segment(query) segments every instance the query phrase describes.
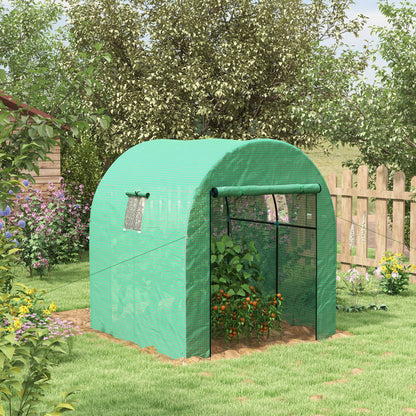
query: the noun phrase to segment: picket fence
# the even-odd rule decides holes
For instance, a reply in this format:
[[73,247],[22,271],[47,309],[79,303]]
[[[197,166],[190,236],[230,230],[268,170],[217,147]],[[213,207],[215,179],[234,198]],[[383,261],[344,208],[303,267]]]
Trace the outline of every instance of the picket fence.
[[[369,189],[369,172],[367,166],[359,166],[356,178],[356,188],[353,184],[353,173],[349,170],[344,170],[342,174],[342,182],[338,188],[337,181],[337,174],[329,173],[327,183],[335,210],[337,214],[338,199],[341,198],[341,209],[337,216],[337,222],[338,240],[341,244],[341,253],[336,256],[341,265],[341,270],[345,271],[355,265],[361,271],[365,271],[369,267],[376,267],[384,252],[390,250],[396,253],[405,253],[409,258],[409,262],[416,265],[416,208],[415,193],[405,190],[405,173],[396,171],[393,176],[393,190],[388,190],[388,169],[384,166],[378,166],[376,173],[376,189]],[[410,204],[410,247],[405,247],[405,204]],[[369,216],[369,199],[375,199],[375,214]],[[388,214],[388,200],[393,200],[392,220],[390,224]],[[368,248],[375,248],[375,258],[368,258]],[[353,199],[356,199],[356,215],[353,216]],[[411,186],[416,188],[416,176],[411,179]],[[355,245],[356,251],[355,255],[352,255],[352,249]],[[412,275],[411,281],[416,282],[416,276]]]

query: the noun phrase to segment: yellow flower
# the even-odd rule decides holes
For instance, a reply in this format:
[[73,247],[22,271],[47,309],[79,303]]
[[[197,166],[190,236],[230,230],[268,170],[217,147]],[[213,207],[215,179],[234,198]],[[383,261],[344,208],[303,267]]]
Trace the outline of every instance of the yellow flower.
[[379,264],[381,264],[385,262],[386,261],[386,257],[384,255],[381,259]]
[[387,267],[386,266],[382,266],[381,268],[382,272],[386,272],[387,271]]
[[43,315],[45,316],[49,316],[51,312],[50,313],[49,309],[45,309],[44,311],[43,309]]
[[52,302],[49,307],[49,311],[54,312],[56,311],[56,306],[55,302]]
[[386,277],[388,279],[392,278],[391,277],[391,274],[387,274]]
[[22,323],[20,318],[16,318],[15,320],[14,318],[13,325],[13,330],[15,331],[19,329],[21,327]]
[[30,312],[28,307],[24,305],[21,305],[19,308],[18,313],[19,311],[19,315],[25,315],[29,313]]
[[37,288],[32,288],[28,289],[25,293],[26,295],[30,295],[38,293],[37,292]]

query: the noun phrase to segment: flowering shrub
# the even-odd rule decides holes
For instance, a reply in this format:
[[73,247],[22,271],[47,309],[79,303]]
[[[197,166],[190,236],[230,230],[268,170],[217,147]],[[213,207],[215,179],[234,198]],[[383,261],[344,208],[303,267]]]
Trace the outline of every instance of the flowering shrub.
[[[68,351],[69,346],[67,341],[69,337],[78,333],[71,323],[51,318],[49,315],[56,310],[56,305],[52,302],[47,308],[44,299],[45,291],[34,288],[29,288],[22,284],[15,284],[15,288],[0,294],[0,361],[2,365],[0,369],[0,414],[5,414],[4,401],[8,407],[8,414],[24,415],[33,414],[33,409],[42,397],[51,377],[50,369],[52,364],[51,359],[57,354],[61,354]],[[73,410],[73,403],[67,403],[64,405],[59,405],[53,410]]]
[[382,290],[386,293],[392,295],[398,294],[406,290],[409,284],[409,277],[411,272],[415,270],[415,266],[403,264],[404,255],[400,253],[396,253],[386,252],[379,262],[379,266],[375,271],[376,275],[380,278]]
[[[351,306],[345,308],[341,305],[337,305],[337,309],[343,309],[349,312],[359,312],[368,309],[377,309],[388,310],[387,305],[378,305],[378,296],[381,290],[381,279],[376,272],[372,274],[367,273],[363,274],[359,273],[357,269],[353,268],[345,272],[337,272],[337,291],[346,289],[351,297]],[[373,297],[373,303],[369,304],[366,306],[360,305],[359,301],[360,295],[368,295]]]
[[92,196],[90,196],[89,202],[83,205],[78,200],[84,198],[82,185],[77,186],[79,198],[72,197],[66,190],[66,185],[62,183],[57,187],[51,184],[46,193],[31,188],[23,194],[16,194],[17,204],[19,212],[11,218],[17,224],[24,219],[26,224],[20,246],[20,258],[25,267],[29,270],[31,275],[35,271],[42,276],[57,264],[73,262],[78,260],[81,251],[87,246],[89,226],[89,213]]

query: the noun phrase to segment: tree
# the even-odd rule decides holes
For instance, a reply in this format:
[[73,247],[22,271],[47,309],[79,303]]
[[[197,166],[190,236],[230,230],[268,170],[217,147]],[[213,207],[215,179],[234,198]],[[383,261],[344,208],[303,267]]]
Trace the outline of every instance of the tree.
[[38,107],[52,115],[52,119],[39,116],[29,116],[24,109],[14,112],[9,111],[5,108],[0,108],[0,206],[11,202],[8,191],[19,189],[21,179],[32,179],[33,172],[37,173],[38,161],[47,159],[49,151],[55,146],[57,137],[67,152],[72,145],[73,138],[79,136],[84,131],[98,126],[102,129],[108,127],[109,121],[101,109],[91,110],[85,100],[97,86],[94,75],[101,59],[109,59],[108,55],[102,53],[100,45],[92,45],[91,52],[87,55],[73,50],[64,28],[57,30],[56,25],[63,17],[64,10],[60,1],[48,0],[37,2],[30,0],[11,0],[7,6],[2,3],[0,7],[0,91],[8,93],[19,102],[30,107]]
[[387,63],[387,67],[377,68],[377,78],[374,86],[363,88],[362,93],[353,97],[360,114],[360,139],[356,143],[361,152],[361,156],[357,163],[366,163],[374,169],[379,165],[384,164],[393,171],[398,170],[404,171],[409,181],[416,173],[416,108],[415,91],[416,69],[416,3],[407,1],[403,1],[399,7],[384,1],[380,3],[380,10],[387,18],[388,26],[373,28],[379,39],[379,53]]
[[[80,51],[89,51],[89,45],[99,42],[112,57],[112,63],[103,63],[100,73],[101,89],[92,96],[92,107],[107,107],[113,123],[105,138],[105,147],[115,154],[119,154],[138,142],[159,138],[190,139],[213,137],[244,139],[263,137],[282,139],[294,144],[315,145],[323,138],[319,129],[304,129],[301,121],[316,112],[317,105],[325,106],[330,98],[344,94],[351,81],[366,66],[364,60],[348,51],[337,56],[343,34],[347,32],[357,33],[363,24],[362,16],[349,21],[345,13],[351,0],[266,0],[261,1],[239,0],[135,0],[127,2],[122,0],[69,0],[70,29],[72,37]],[[337,77],[343,81],[337,83],[328,69],[330,65],[337,68]],[[319,71],[312,80],[309,73]],[[324,65],[322,54],[329,61]],[[342,66],[347,61],[348,67]]]
[[54,28],[63,14],[63,8],[59,1],[49,0],[38,2],[31,0],[12,0],[6,5],[0,5],[0,65],[4,70],[1,88],[29,105],[38,107],[46,111],[52,112],[51,102],[60,91],[57,87],[62,82],[59,67],[59,53],[61,40]]

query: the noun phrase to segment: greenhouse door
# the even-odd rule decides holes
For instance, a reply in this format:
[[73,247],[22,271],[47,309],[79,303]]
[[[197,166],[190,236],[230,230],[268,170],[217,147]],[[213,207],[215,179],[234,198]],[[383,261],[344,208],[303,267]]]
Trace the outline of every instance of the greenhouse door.
[[216,196],[211,193],[211,239],[219,239],[226,233],[237,243],[253,241],[259,253],[259,260],[260,272],[264,279],[258,286],[264,298],[280,292],[284,299],[284,308],[283,319],[292,325],[304,325],[312,328],[316,331],[316,297],[317,293],[316,232],[316,197],[315,193],[272,194],[228,196]]

